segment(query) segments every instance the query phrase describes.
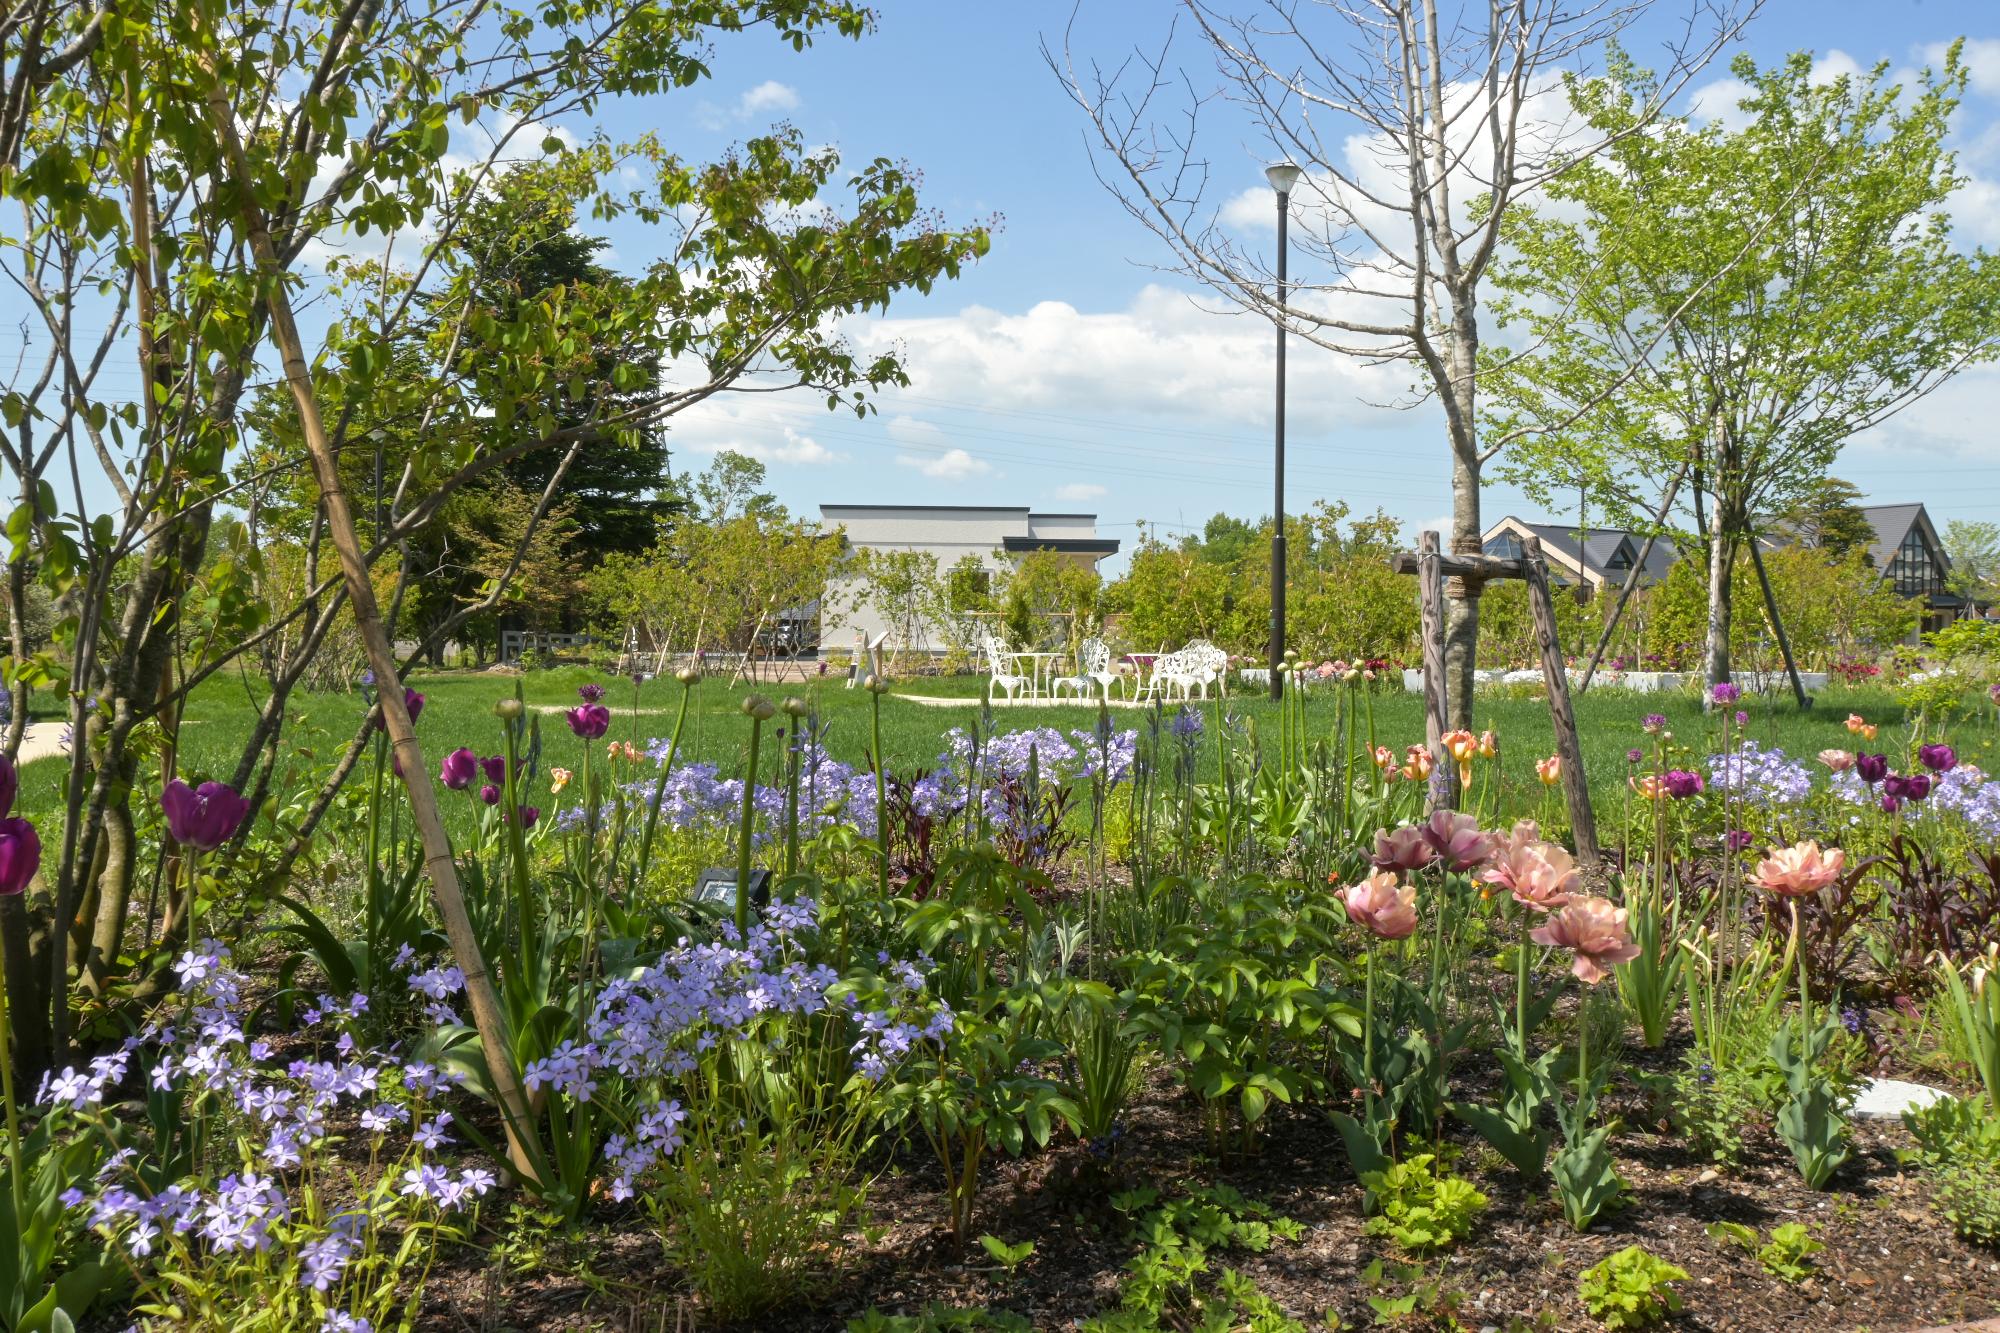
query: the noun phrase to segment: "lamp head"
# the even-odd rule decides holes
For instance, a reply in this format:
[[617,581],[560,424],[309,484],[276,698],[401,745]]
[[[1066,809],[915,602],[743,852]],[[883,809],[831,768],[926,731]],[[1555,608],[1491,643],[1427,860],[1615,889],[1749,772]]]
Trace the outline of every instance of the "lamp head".
[[1272,188],[1281,195],[1290,194],[1304,173],[1302,168],[1288,160],[1267,167],[1265,174]]

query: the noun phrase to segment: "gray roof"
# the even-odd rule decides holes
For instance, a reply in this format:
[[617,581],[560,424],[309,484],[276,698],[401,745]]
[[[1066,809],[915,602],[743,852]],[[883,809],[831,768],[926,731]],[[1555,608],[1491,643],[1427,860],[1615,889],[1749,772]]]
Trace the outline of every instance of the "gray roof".
[[1876,539],[1870,548],[1870,555],[1875,568],[1886,571],[1912,526],[1925,511],[1921,503],[1864,506],[1861,511],[1874,529]]
[[[1609,569],[1608,563],[1622,546],[1628,546],[1632,560],[1636,560],[1646,541],[1643,535],[1623,529],[1589,528],[1583,530],[1583,553],[1581,562],[1594,577],[1617,581],[1626,571]],[[1544,546],[1573,561],[1578,559],[1578,528],[1549,524],[1536,524],[1513,519],[1540,539]],[[1677,549],[1670,538],[1662,536],[1655,541],[1645,560],[1643,575],[1648,582],[1663,579],[1678,557]]]

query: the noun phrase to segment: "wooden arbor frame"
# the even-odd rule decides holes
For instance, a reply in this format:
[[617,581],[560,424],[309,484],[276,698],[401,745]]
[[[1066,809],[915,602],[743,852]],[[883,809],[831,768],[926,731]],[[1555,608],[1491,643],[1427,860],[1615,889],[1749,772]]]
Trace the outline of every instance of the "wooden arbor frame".
[[[1436,772],[1451,773],[1451,761],[1443,746],[1447,701],[1444,665],[1444,580],[1450,576],[1481,583],[1508,579],[1525,580],[1548,694],[1557,752],[1562,762],[1561,776],[1579,860],[1596,866],[1600,856],[1579,739],[1568,687],[1567,669],[1557,629],[1546,564],[1539,538],[1532,535],[1522,538],[1523,556],[1515,559],[1479,554],[1449,554],[1442,551],[1436,531],[1422,532],[1418,551],[1391,557],[1391,568],[1399,573],[1415,573],[1419,584],[1424,704],[1427,742]],[[1450,784],[1445,783],[1441,803],[1449,802]],[[1438,800],[1439,787],[1433,787],[1433,800]]]

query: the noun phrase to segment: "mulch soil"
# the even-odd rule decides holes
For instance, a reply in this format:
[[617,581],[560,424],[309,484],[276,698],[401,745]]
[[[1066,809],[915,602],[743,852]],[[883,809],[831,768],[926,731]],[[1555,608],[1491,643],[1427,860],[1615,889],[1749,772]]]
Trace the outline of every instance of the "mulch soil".
[[[1455,1125],[1447,1139],[1464,1150],[1454,1166],[1490,1197],[1475,1235],[1422,1268],[1458,1301],[1455,1317],[1465,1329],[1598,1329],[1575,1295],[1580,1271],[1634,1242],[1688,1271],[1683,1311],[1664,1327],[1685,1330],[1902,1330],[2000,1315],[2000,1253],[1960,1242],[1930,1209],[1922,1179],[1899,1168],[1894,1152],[1910,1140],[1896,1122],[1856,1121],[1854,1158],[1827,1193],[1808,1189],[1769,1130],[1751,1134],[1746,1161],[1720,1172],[1649,1121],[1645,1096],[1627,1086],[1609,1093],[1601,1111],[1625,1119],[1615,1143],[1630,1202],[1583,1235],[1569,1229],[1546,1185],[1534,1189]],[[1362,1234],[1361,1194],[1333,1129],[1318,1112],[1279,1108],[1256,1152],[1212,1159],[1191,1099],[1157,1067],[1127,1115],[1127,1133],[1110,1175],[1075,1142],[988,1168],[972,1232],[1035,1242],[1035,1254],[1010,1276],[976,1246],[958,1253],[944,1231],[942,1178],[935,1164],[909,1156],[886,1161],[871,1193],[872,1235],[854,1237],[842,1265],[807,1303],[735,1325],[780,1333],[838,1329],[864,1309],[914,1314],[931,1303],[1012,1310],[1040,1329],[1062,1330],[1117,1303],[1121,1270],[1136,1249],[1126,1219],[1107,1203],[1115,1190],[1146,1184],[1170,1196],[1178,1183],[1222,1181],[1305,1226],[1303,1238],[1260,1254],[1231,1251],[1211,1258],[1249,1276],[1290,1314],[1313,1327],[1372,1326],[1369,1294],[1395,1295],[1405,1287],[1369,1288],[1363,1273],[1374,1259],[1400,1264],[1388,1242]],[[425,1330],[603,1330],[609,1333],[714,1328],[667,1263],[642,1213],[630,1213],[574,1243],[576,1277],[548,1268],[521,1274],[470,1246],[441,1257],[426,1289]],[[1703,1227],[1721,1219],[1759,1229],[1800,1221],[1824,1244],[1814,1277],[1794,1285],[1767,1274],[1752,1254],[1709,1238]],[[1630,1050],[1628,1066],[1665,1068],[1661,1054]]]

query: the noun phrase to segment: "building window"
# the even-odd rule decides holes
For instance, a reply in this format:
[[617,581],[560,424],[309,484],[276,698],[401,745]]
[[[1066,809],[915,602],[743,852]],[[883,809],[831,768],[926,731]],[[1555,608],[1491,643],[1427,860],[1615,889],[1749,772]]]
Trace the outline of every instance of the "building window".
[[1486,555],[1504,559],[1521,559],[1523,554],[1523,549],[1517,535],[1507,531],[1489,540],[1482,546]]
[[1933,594],[1942,590],[1941,573],[1919,528],[1913,525],[1890,564],[1888,574],[1897,593],[1908,596]]
[[1609,571],[1625,571],[1630,569],[1633,563],[1632,553],[1629,545],[1621,543],[1608,560],[1605,567]]

